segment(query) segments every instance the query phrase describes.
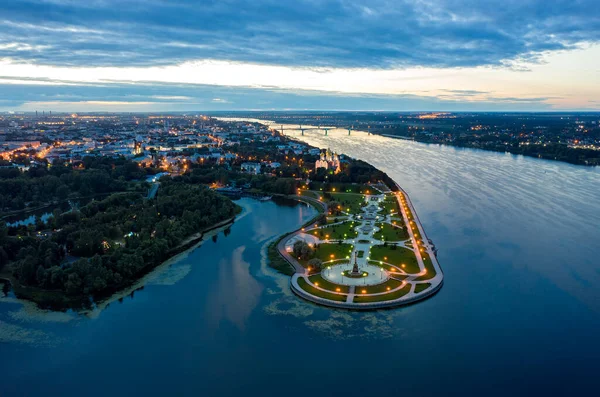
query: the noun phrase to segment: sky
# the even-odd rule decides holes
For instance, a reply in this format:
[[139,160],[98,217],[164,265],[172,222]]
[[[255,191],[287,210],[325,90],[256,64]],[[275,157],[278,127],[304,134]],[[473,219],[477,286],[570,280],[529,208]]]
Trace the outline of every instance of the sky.
[[0,111],[124,111],[309,110],[466,111],[543,111],[600,110],[600,0],[490,0],[482,1],[448,0],[435,1],[423,0],[195,0],[0,0]]

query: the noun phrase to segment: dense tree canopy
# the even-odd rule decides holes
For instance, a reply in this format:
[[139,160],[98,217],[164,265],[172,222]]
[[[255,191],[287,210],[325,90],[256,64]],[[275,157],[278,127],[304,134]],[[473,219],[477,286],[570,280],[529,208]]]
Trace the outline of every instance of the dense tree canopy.
[[115,193],[100,201],[93,201],[79,210],[55,215],[47,222],[56,228],[49,238],[44,239],[30,236],[12,236],[7,233],[5,225],[0,230],[0,265],[13,262],[14,275],[21,284],[54,290],[60,290],[70,295],[81,296],[100,296],[117,290],[131,283],[141,274],[161,263],[191,235],[235,215],[238,207],[228,199],[203,186],[198,186],[172,181],[166,181],[161,184],[157,197],[153,200],[148,200],[138,193]]
[[49,168],[45,165],[32,166],[24,173],[15,168],[0,168],[0,211],[20,210],[26,207],[33,207],[57,200],[63,200],[69,197],[77,197],[103,193],[108,193],[125,190],[128,181],[146,178],[147,170],[138,167],[136,163],[124,158],[84,157],[79,166],[57,162]]

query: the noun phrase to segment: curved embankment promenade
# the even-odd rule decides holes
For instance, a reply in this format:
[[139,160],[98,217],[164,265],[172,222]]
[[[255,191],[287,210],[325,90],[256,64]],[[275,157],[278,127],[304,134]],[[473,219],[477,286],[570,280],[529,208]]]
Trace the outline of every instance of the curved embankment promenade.
[[[293,266],[296,272],[291,278],[290,285],[293,292],[302,298],[321,305],[338,308],[356,310],[370,310],[394,307],[410,304],[429,297],[436,293],[441,287],[443,283],[443,273],[435,255],[435,247],[429,240],[425,232],[407,193],[396,184],[398,191],[394,194],[409,236],[402,246],[413,252],[420,271],[413,274],[406,273],[401,268],[385,263],[393,268],[390,273],[391,277],[398,281],[403,280],[398,286],[383,292],[369,293],[356,293],[354,285],[350,287],[339,285],[343,288],[349,288],[344,292],[338,292],[322,288],[309,280],[309,274],[305,267],[286,251],[286,243],[295,237],[305,233],[303,227],[290,233],[280,240],[277,246],[280,255]],[[369,250],[374,245],[384,243],[373,237],[378,228],[360,237],[360,232],[355,240],[368,238],[372,242],[365,247],[359,248]],[[384,193],[393,194],[388,190],[380,195],[367,196],[366,200],[376,200],[377,196],[384,197]],[[356,230],[360,230],[366,224],[365,217],[358,216],[362,223]],[[391,223],[392,215],[381,214],[383,219]],[[322,202],[302,196],[302,199],[323,205]],[[433,277],[427,279],[428,269],[436,271]],[[371,299],[376,300],[369,302],[354,302],[356,296],[358,300]],[[386,300],[385,294],[391,297],[398,295],[398,298]],[[307,289],[322,295],[318,296],[307,291]],[[366,264],[368,259],[363,259],[360,264]],[[343,243],[353,243],[352,239]],[[424,261],[430,260],[428,267]],[[323,295],[327,296],[333,299],[326,299]],[[417,286],[422,287],[417,291]],[[322,241],[323,245],[328,242]],[[398,276],[403,278],[394,278]]]

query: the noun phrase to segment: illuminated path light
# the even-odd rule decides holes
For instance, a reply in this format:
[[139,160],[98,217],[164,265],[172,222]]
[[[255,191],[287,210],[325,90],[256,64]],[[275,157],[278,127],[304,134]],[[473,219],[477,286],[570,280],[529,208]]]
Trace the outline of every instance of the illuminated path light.
[[[348,217],[339,222],[330,223],[320,227],[316,225],[293,233],[278,244],[278,251],[295,267],[296,272],[291,279],[291,289],[299,296],[319,304],[335,307],[357,309],[369,309],[403,305],[425,298],[437,292],[443,283],[443,274],[435,256],[434,246],[426,236],[410,200],[401,187],[397,193],[391,193],[386,186],[374,185],[365,191],[365,204],[360,209],[360,215],[355,213],[348,207]],[[303,238],[308,235],[315,244],[334,246],[335,242],[329,241],[330,235],[320,235],[316,230],[345,223],[352,219],[352,228],[359,235],[349,240],[346,232],[338,242],[352,246],[349,254],[327,253],[326,268],[316,275],[324,280],[317,278],[312,282],[304,268],[281,247],[294,238]],[[389,263],[388,258],[393,259],[391,252],[379,260],[369,263],[373,246],[386,246],[391,249],[389,244],[408,250],[414,254],[418,271],[413,270],[409,273],[406,263]],[[386,225],[395,230],[401,226],[394,226],[401,216],[408,240],[394,240]],[[394,197],[401,212],[385,210],[386,194],[380,191],[387,192],[388,199]],[[317,195],[318,199],[317,203],[324,203],[322,196]],[[303,289],[298,283],[302,280]]]

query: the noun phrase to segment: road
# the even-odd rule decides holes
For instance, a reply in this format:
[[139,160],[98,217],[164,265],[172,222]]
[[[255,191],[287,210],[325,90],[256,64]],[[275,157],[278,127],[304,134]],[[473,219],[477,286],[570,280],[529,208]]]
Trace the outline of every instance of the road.
[[156,182],[157,183],[153,183],[151,188],[149,190],[147,197],[147,199],[152,199],[156,196],[160,183]]

